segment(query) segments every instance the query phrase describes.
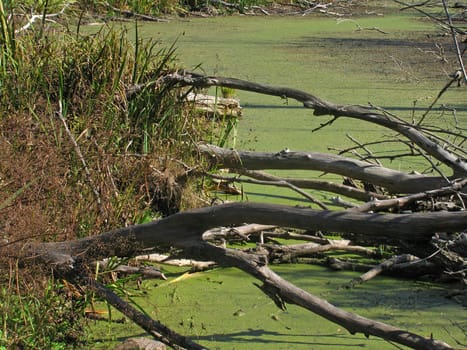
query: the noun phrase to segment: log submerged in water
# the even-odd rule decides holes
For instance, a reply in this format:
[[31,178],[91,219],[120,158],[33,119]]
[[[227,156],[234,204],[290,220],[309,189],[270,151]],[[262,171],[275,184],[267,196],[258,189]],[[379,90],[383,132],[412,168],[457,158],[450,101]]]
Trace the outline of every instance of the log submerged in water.
[[186,100],[195,104],[195,109],[203,113],[209,117],[231,117],[236,118],[242,116],[242,108],[240,104],[239,100],[231,97],[221,97],[189,92],[186,97]]

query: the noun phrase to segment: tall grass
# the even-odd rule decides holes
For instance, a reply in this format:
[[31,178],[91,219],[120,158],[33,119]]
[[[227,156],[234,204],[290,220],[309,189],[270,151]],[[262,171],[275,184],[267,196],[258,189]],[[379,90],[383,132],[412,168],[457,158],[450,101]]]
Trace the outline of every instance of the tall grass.
[[70,295],[65,294],[61,285],[57,282],[51,279],[47,281],[39,281],[31,274],[20,274],[17,264],[11,264],[7,277],[3,276],[0,291],[0,349],[68,349],[72,346],[79,346],[85,338],[84,332],[84,323],[82,318],[83,304],[73,303]]
[[[14,34],[19,18],[11,14],[19,8],[8,7],[0,0],[0,149],[0,234],[6,243],[24,240],[64,240],[96,234],[110,229],[136,223],[150,216],[165,215],[197,203],[191,202],[194,181],[187,174],[201,166],[195,146],[205,132],[202,119],[194,118],[188,106],[179,101],[182,91],[174,86],[151,84],[130,98],[126,90],[135,84],[157,81],[160,77],[177,69],[175,47],[162,48],[157,42],[143,42],[140,37],[129,38],[125,29],[105,27],[96,33],[82,33],[79,28],[63,27],[58,24],[38,23],[29,30]],[[2,323],[0,346],[28,348],[57,348],[74,339],[68,338],[55,344],[61,326],[68,321],[62,316],[64,323],[52,322],[46,317],[48,308],[71,312],[66,301],[56,296],[57,284],[44,282],[48,288],[24,294],[23,288],[5,287],[0,292],[0,315]],[[0,261],[0,272],[6,277],[9,262],[6,258]],[[16,285],[22,286],[28,269],[18,272]],[[41,8],[45,16],[47,9],[47,0]],[[185,193],[191,200],[184,200]]]

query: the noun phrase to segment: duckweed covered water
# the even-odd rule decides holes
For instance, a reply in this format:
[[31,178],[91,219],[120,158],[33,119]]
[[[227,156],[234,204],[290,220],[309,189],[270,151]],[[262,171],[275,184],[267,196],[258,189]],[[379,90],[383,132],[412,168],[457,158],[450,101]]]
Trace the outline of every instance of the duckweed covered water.
[[[393,345],[374,337],[367,338],[361,334],[351,335],[343,328],[294,305],[289,305],[284,313],[252,283],[256,281],[248,275],[236,269],[229,268],[197,273],[174,284],[152,280],[144,282],[143,287],[148,294],[134,299],[152,316],[172,328],[211,349],[339,349],[343,348],[394,349]],[[463,331],[455,324],[466,326],[465,309],[445,298],[446,292],[445,287],[406,280],[379,278],[353,289],[346,289],[341,287],[359,274],[349,272],[337,273],[324,268],[301,264],[275,266],[274,270],[300,287],[344,309],[427,336],[432,336],[455,344],[453,340],[465,341]],[[128,336],[141,336],[145,333],[133,324],[118,325],[102,322],[92,331],[92,349],[107,349]],[[118,315],[114,313],[112,318],[117,319]]]
[[[207,74],[226,76],[300,89],[337,104],[354,104],[379,106],[407,120],[418,120],[426,108],[449,79],[447,73],[456,69],[457,64],[445,37],[439,35],[433,23],[404,14],[344,19],[313,17],[218,17],[165,23],[145,24],[140,30],[141,35],[159,40],[164,45],[171,45],[175,40],[180,63],[188,69],[199,67]],[[236,93],[244,109],[244,115],[239,123],[236,147],[240,149],[278,152],[285,148],[295,151],[311,151],[336,153],[355,144],[347,136],[353,137],[361,142],[395,138],[395,134],[378,126],[352,119],[340,118],[331,125],[317,132],[312,131],[331,118],[324,116],[318,117],[295,101],[240,91]],[[302,199],[290,190],[251,185],[244,185],[244,199],[303,205]],[[451,88],[435,107],[443,106],[457,109],[457,120],[460,125],[467,122],[465,89]],[[423,159],[409,158],[405,159],[382,159],[383,164],[397,170],[424,172],[429,166]],[[436,111],[425,120],[430,124],[442,122],[456,123],[452,113]],[[272,171],[278,175],[318,178],[324,174],[317,172],[289,171]],[[436,43],[445,44],[448,63],[441,63]],[[312,192],[319,199],[327,203],[327,194]],[[388,148],[388,145],[370,147],[374,153]],[[341,181],[339,176],[327,175],[323,179]],[[403,148],[397,147],[396,152]]]
[[[340,21],[331,18],[301,17],[222,17],[141,25],[140,34],[157,39],[167,46],[177,39],[178,58],[189,70],[200,65],[206,73],[233,77],[301,89],[333,102],[381,106],[407,119],[418,118],[447,81],[447,73],[456,68],[456,63],[448,49],[449,63],[443,65],[433,52],[438,37],[432,24],[406,15],[393,15],[381,17],[369,17]],[[218,269],[200,273],[177,283],[145,281],[145,295],[136,299],[152,317],[212,349],[341,349],[345,348],[394,349],[393,345],[376,338],[367,339],[362,335],[351,335],[344,329],[296,306],[289,305],[287,312],[281,312],[253,283],[255,279],[235,269]],[[284,278],[346,310],[427,336],[432,335],[455,346],[467,343],[464,331],[467,326],[466,310],[444,297],[448,287],[381,277],[351,290],[338,288],[358,274],[349,272],[336,272],[320,267],[293,264],[274,267]],[[345,134],[350,134],[363,142],[391,134],[386,130],[353,120],[341,118],[332,125],[316,133],[310,132],[329,118],[317,117],[294,101],[237,91],[244,109],[244,115],[238,125],[237,148],[244,149],[278,151],[286,147],[295,150],[328,152],[331,147],[333,152],[351,145]],[[91,329],[91,348],[108,349],[120,339],[145,333],[132,324],[121,325],[100,323]],[[245,184],[243,199],[303,205],[303,199],[287,190]],[[457,119],[462,123],[466,122],[465,89],[452,88],[439,102],[458,109]],[[384,162],[394,169],[419,169],[427,166],[418,160]],[[428,120],[433,123],[437,120],[452,122],[452,115],[436,113]],[[321,175],[308,172],[290,171],[287,176],[314,177]],[[388,34],[358,28],[379,28]],[[327,195],[314,193],[321,200],[328,201]],[[327,176],[330,180],[341,181],[335,176]]]

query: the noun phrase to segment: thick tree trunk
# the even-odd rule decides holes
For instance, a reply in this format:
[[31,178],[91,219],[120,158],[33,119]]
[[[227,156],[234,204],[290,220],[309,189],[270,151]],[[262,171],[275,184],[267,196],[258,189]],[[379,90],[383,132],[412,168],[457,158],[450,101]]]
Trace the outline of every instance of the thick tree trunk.
[[[287,303],[297,304],[346,328],[352,333],[359,332],[369,335],[373,335],[418,349],[451,349],[447,344],[413,334],[382,323],[364,318],[337,308],[326,301],[316,297],[287,282],[270,270],[267,266],[267,256],[220,248],[205,243],[202,239],[203,232],[215,226],[237,225],[247,222],[251,222],[313,230],[324,230],[349,233],[355,232],[365,236],[410,241],[427,241],[438,231],[458,231],[467,227],[467,212],[418,213],[409,215],[375,214],[324,211],[268,204],[234,203],[179,213],[151,223],[129,227],[74,241],[53,243],[31,243],[19,249],[9,249],[8,255],[21,255],[24,260],[32,257],[55,265],[55,270],[72,281],[81,273],[81,262],[111,256],[135,256],[138,251],[149,248],[156,250],[165,246],[173,246],[184,249],[185,254],[190,258],[214,260],[223,266],[235,266],[251,274],[263,282],[261,289],[281,308]],[[129,308],[96,283],[89,283],[90,287],[132,318],[147,330],[154,329],[164,330],[165,335],[158,338],[168,343],[185,343],[191,348],[201,348],[140,314]]]
[[61,264],[72,264],[74,256],[87,257],[95,260],[111,256],[134,256],[136,252],[146,248],[175,246],[181,248],[189,247],[194,243],[201,241],[202,233],[211,228],[220,226],[239,225],[248,222],[311,230],[318,230],[336,233],[354,233],[372,239],[385,239],[396,241],[428,242],[434,234],[441,232],[461,232],[467,227],[467,211],[402,214],[385,214],[342,211],[338,212],[269,204],[249,203],[230,203],[222,205],[181,212],[160,220],[141,225],[132,226],[73,241],[46,243],[30,243],[21,249],[9,250],[9,254],[21,255],[29,257],[43,258],[52,263]]

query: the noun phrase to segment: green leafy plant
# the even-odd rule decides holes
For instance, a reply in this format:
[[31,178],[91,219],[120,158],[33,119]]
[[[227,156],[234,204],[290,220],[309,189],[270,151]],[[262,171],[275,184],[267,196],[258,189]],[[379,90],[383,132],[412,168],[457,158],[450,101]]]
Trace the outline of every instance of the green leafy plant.
[[0,289],[0,348],[11,349],[19,348],[26,349],[64,349],[80,345],[84,336],[84,324],[82,320],[82,309],[76,306],[80,305],[71,301],[68,296],[63,293],[63,285],[52,279],[45,281],[41,289],[33,281],[20,278],[17,266],[12,266],[9,278],[5,286]]

